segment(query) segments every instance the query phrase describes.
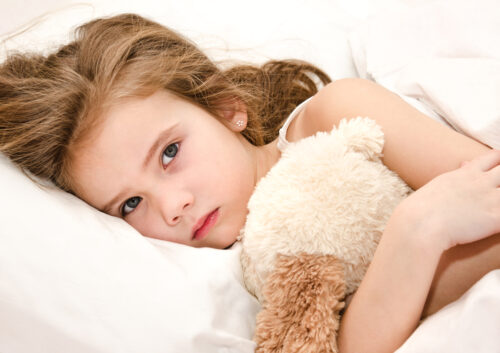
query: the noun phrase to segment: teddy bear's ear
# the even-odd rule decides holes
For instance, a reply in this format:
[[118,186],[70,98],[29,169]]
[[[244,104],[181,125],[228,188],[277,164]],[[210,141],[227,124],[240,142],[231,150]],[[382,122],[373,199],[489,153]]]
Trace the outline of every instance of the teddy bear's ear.
[[384,135],[380,126],[373,120],[368,118],[357,117],[352,119],[342,119],[334,132],[338,138],[342,138],[348,148],[355,152],[363,153],[366,158],[370,160],[375,160],[381,158],[384,141]]
[[337,352],[336,338],[340,319],[339,312],[343,309],[345,292],[344,269],[340,261],[331,255],[317,255],[304,253],[294,256],[278,254],[273,272],[268,275],[263,291],[263,308],[257,317],[257,324],[254,338],[257,344],[256,353],[297,352],[311,352],[332,353]]

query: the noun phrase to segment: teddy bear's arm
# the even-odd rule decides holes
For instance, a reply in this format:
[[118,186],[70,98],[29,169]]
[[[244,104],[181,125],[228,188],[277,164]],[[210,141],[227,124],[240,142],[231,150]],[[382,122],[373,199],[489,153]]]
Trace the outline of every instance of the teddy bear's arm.
[[334,257],[330,255],[317,255],[302,253],[294,256],[278,255],[273,272],[269,276],[263,290],[263,310],[258,314],[255,338],[257,345],[256,353],[300,352],[333,353],[337,352],[336,336],[339,325],[339,314],[344,306],[345,286],[343,265]]

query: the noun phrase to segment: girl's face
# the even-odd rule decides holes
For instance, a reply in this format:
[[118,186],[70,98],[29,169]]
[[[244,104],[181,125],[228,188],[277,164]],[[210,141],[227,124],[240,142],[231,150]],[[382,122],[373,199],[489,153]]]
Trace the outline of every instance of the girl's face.
[[247,203],[257,181],[278,158],[275,143],[259,148],[251,145],[240,134],[246,123],[246,114],[240,111],[228,115],[227,121],[221,122],[199,107],[165,91],[159,91],[145,99],[130,99],[108,111],[98,131],[77,151],[72,172],[76,183],[76,190],[80,197],[100,210],[115,216],[122,217],[142,234],[149,237],[171,241],[197,247],[225,248],[234,242],[244,224],[247,212]]

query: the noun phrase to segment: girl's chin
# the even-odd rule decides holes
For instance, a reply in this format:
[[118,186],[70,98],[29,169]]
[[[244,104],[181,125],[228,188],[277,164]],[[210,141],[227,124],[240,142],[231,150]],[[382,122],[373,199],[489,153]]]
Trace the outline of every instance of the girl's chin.
[[228,249],[232,247],[236,242],[236,240],[229,245],[224,248],[224,249]]

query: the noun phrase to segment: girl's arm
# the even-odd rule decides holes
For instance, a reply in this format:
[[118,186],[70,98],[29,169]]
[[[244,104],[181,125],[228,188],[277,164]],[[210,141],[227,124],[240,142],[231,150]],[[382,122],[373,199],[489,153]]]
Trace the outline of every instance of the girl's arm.
[[[415,193],[398,207],[389,222],[366,275],[343,318],[339,339],[340,352],[392,352],[411,334],[419,320],[443,251],[458,243],[465,243],[490,235],[495,227],[479,230],[476,225],[491,223],[496,226],[500,220],[489,221],[481,218],[491,204],[480,203],[492,195],[497,186],[488,189],[489,196],[477,199],[457,197],[464,192],[469,195],[482,195],[479,190],[487,190],[473,181],[475,176],[463,168],[456,172],[449,173],[437,179],[421,190]],[[357,79],[349,79],[336,82],[326,87],[312,100],[290,128],[288,136],[290,140],[298,139],[322,130],[329,130],[344,117],[367,116],[376,120],[385,132],[384,163],[399,174],[412,188],[419,188],[438,175],[458,167],[461,163],[484,153],[488,148],[443,126],[420,113],[394,94],[371,82]],[[472,223],[473,237],[461,239],[455,237]],[[457,212],[466,213],[460,216],[463,223],[454,227],[448,227],[449,223],[456,223]],[[475,220],[470,212],[472,204],[478,212]],[[500,160],[499,155],[494,153],[493,164]],[[471,190],[465,190],[470,184]]]
[[372,261],[365,276],[342,318],[338,339],[339,353],[393,352],[406,340],[417,326],[442,250],[433,244],[430,234],[419,234],[412,229],[405,230],[405,224],[400,223],[397,217],[392,218],[396,221],[388,224]]
[[[403,201],[391,216],[367,273],[354,297],[343,318],[339,338],[340,352],[392,352],[401,345],[417,326],[438,264],[442,253],[460,244],[468,244],[482,239],[500,231],[500,151],[490,151],[457,170],[440,175]],[[497,259],[500,253],[497,245],[496,250]]]

